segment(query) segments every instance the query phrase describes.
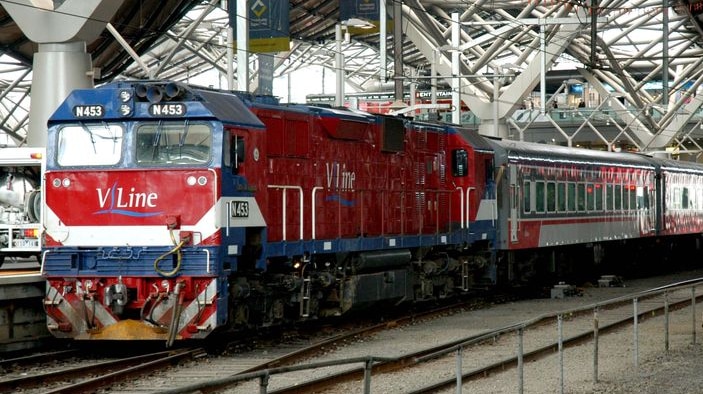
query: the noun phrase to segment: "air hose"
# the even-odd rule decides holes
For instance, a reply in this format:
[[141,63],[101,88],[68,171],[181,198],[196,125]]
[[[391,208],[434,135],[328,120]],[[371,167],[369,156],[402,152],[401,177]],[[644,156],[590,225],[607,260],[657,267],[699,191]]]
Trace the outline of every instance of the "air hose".
[[[186,240],[182,240],[178,243],[175,238],[172,230],[170,230],[170,236],[172,241],[176,246],[169,251],[156,258],[154,262],[154,269],[160,276],[167,277],[172,277],[176,275],[180,269],[181,265],[182,257],[181,249],[186,242]],[[176,254],[176,258],[177,262],[173,270],[166,272],[160,269],[159,265],[161,261],[171,254]]]
[[171,347],[177,335],[180,318],[182,311],[185,292],[181,292],[181,288],[185,286],[184,282],[180,281],[176,285],[174,292],[174,305],[172,313],[171,320],[167,334],[166,347]]

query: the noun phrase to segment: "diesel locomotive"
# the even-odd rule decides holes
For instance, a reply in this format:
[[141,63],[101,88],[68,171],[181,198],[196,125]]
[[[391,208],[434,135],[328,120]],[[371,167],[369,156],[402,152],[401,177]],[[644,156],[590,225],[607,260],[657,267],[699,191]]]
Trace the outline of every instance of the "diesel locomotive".
[[48,282],[45,303],[48,328],[55,337],[86,340],[117,339],[157,339],[172,344],[175,340],[204,338],[214,332],[256,328],[444,298],[502,285],[523,284],[598,267],[609,245],[633,241],[644,245],[685,236],[697,242],[703,227],[703,166],[629,153],[603,152],[485,138],[468,128],[337,108],[279,103],[275,97],[197,87],[169,81],[123,81],[71,93],[49,120],[46,160],[42,273]]

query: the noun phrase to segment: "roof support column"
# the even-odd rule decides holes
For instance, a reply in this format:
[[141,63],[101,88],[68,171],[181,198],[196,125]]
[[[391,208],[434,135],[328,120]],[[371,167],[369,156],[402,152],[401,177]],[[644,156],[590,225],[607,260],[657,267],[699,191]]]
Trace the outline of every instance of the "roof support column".
[[460,26],[459,13],[452,13],[451,16],[452,20],[451,31],[451,44],[452,48],[451,55],[451,69],[452,77],[451,81],[452,93],[452,123],[457,124],[461,124],[461,83],[460,60],[458,48],[460,44]]
[[247,15],[249,1],[245,0],[240,0],[236,2],[237,21],[236,25],[237,31],[237,77],[238,89],[242,91],[249,92],[249,29]]
[[335,50],[336,94],[335,105],[341,108],[344,104],[344,73],[344,56],[342,50],[342,25],[338,23],[335,27],[335,39],[336,45]]
[[32,86],[32,98],[26,144],[30,146],[42,147],[46,145],[46,126],[48,118],[72,90],[80,88],[91,88],[93,84],[92,58],[86,51],[86,42],[92,42],[105,28],[106,24],[122,4],[123,0],[66,0],[57,6],[52,2],[43,2],[43,9],[30,0],[0,1],[0,2],[26,36],[32,41],[38,43],[38,53],[34,56]]

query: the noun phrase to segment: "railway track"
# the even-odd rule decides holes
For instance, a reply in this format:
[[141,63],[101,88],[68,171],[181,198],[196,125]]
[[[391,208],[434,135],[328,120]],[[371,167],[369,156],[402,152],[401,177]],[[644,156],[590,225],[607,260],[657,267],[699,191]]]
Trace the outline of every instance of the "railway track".
[[[389,357],[353,357],[346,360],[350,364],[340,365],[340,360],[316,361],[303,366],[293,366],[285,362],[274,362],[224,377],[219,377],[207,382],[201,382],[161,391],[167,393],[217,392],[241,384],[236,390],[259,390],[253,384],[264,385],[268,393],[330,393],[350,390],[349,382],[357,392],[366,374],[372,374],[375,388],[378,382],[385,381],[387,385],[397,385],[416,369],[428,361],[444,364],[444,371],[455,371],[455,350],[462,346],[465,354],[499,354],[491,359],[480,360],[481,366],[468,365],[462,374],[462,382],[475,380],[514,368],[520,363],[531,362],[554,356],[560,347],[566,348],[576,346],[592,339],[594,333],[590,322],[593,318],[588,308],[561,316],[572,326],[560,345],[555,336],[554,324],[557,320],[557,314],[542,316],[525,323],[524,330],[537,337],[551,336],[551,341],[541,338],[527,341],[521,362],[515,354],[514,339],[504,339],[516,337],[516,329],[524,323],[514,324],[495,330],[490,330],[439,345],[410,351],[399,356]],[[624,301],[602,307],[600,333],[605,334],[619,329],[632,323],[633,317],[631,300]],[[409,388],[401,392],[428,393],[446,389],[455,385],[457,381],[456,376],[445,379],[433,378],[423,382],[433,382],[412,392]],[[663,305],[642,310],[637,314],[640,322],[663,315]],[[684,297],[667,305],[670,312],[690,305],[691,299]],[[661,303],[661,296],[642,296],[640,302],[653,305]],[[502,354],[496,347],[499,342],[512,342]],[[305,370],[309,365],[316,365],[316,371]],[[241,383],[244,378],[253,379],[255,382]],[[296,372],[293,374],[278,374],[285,372]],[[373,392],[384,392],[378,389]]]
[[[202,356],[205,352],[200,348],[193,349],[183,349],[151,353],[106,361],[81,363],[77,365],[70,364],[65,367],[46,372],[39,372],[38,368],[32,368],[37,373],[26,373],[22,376],[0,381],[0,392],[12,392],[17,391],[30,392],[34,390],[46,394],[94,392],[99,389],[106,387],[118,382],[134,378],[183,360]],[[44,362],[38,358],[32,358],[32,362]]]
[[[321,337],[304,333],[284,343],[269,344],[252,351],[239,351],[233,354],[221,356],[208,354],[202,348],[161,351],[133,356],[104,359],[111,351],[98,351],[102,356],[92,355],[84,348],[49,351],[32,355],[0,360],[0,370],[6,372],[0,382],[0,392],[51,393],[75,393],[108,391],[112,393],[127,392],[152,392],[156,390],[167,390],[197,381],[210,381],[221,376],[224,371],[230,374],[243,374],[288,365],[316,356],[329,350],[344,346],[350,341],[361,340],[380,331],[448,314],[467,307],[477,307],[475,300],[471,303],[458,303],[373,324],[367,324],[360,328],[345,329],[340,333]],[[179,364],[178,368],[170,368],[175,364]]]
[[65,359],[79,354],[78,349],[64,349],[53,351],[41,352],[25,356],[22,356],[0,360],[0,370],[7,370],[29,365],[38,364],[50,361]]
[[328,351],[345,346],[352,341],[362,341],[380,331],[386,330],[447,314],[474,304],[458,303],[365,326],[360,328],[348,329],[336,334],[327,336],[321,339],[317,336],[310,339],[301,338],[245,352],[219,356],[215,355],[196,360],[190,365],[183,365],[168,371],[164,370],[157,374],[152,374],[148,380],[139,380],[111,386],[110,393],[130,392],[191,392],[190,386],[201,385],[200,393],[211,392],[231,387],[232,383],[216,384],[224,375],[235,376],[243,376],[274,368],[287,368],[296,363],[316,357]]
[[[472,352],[486,346],[493,346],[509,335],[508,331],[514,327],[486,331],[435,346],[428,346],[408,351],[400,356],[382,357],[349,357],[350,364],[342,367],[337,366],[333,372],[318,372],[303,371],[284,376],[272,377],[275,372],[286,370],[295,371],[301,363],[318,363],[320,367],[330,364],[328,356],[340,349],[353,348],[362,343],[375,341],[377,333],[407,329],[459,311],[479,309],[481,305],[461,303],[343,331],[323,338],[305,333],[283,342],[256,347],[252,350],[221,355],[208,354],[202,349],[184,349],[172,352],[162,352],[140,358],[93,362],[72,372],[58,372],[43,374],[30,374],[22,378],[0,381],[0,392],[19,390],[24,392],[61,393],[99,392],[122,393],[159,392],[163,393],[220,392],[236,386],[235,390],[258,390],[257,378],[247,384],[239,382],[246,377],[254,377],[266,370],[265,383],[271,378],[270,393],[286,393],[333,392],[344,389],[345,382],[355,384],[364,379],[365,373],[372,374],[374,385],[384,381],[399,381],[402,375],[419,368],[429,359],[446,364],[445,370],[453,371],[453,357],[437,357],[449,348],[472,343]],[[463,382],[479,379],[516,366],[519,362],[513,354],[479,367],[470,367],[462,377]],[[554,354],[559,345],[553,341],[543,342],[527,344],[522,362],[537,360]],[[618,328],[631,320],[630,305],[626,302],[621,306],[607,308],[613,316],[626,316],[618,320],[608,321],[604,318],[601,333]],[[428,385],[413,392],[421,393],[445,390],[456,383],[456,377],[443,379],[435,379]],[[593,333],[587,330],[581,333],[569,332],[562,346],[569,347],[590,339]],[[530,331],[553,330],[553,319],[544,318],[530,326]],[[40,362],[21,358],[0,361],[0,367],[30,365]],[[641,311],[642,319],[661,315],[660,307]],[[583,315],[569,314],[568,320],[574,322],[580,319],[586,321],[591,318],[586,311]],[[45,358],[73,357],[71,352],[58,352]],[[683,300],[679,304],[671,303],[671,311],[690,300]],[[484,300],[483,304],[500,302]],[[58,384],[51,382],[70,382]]]

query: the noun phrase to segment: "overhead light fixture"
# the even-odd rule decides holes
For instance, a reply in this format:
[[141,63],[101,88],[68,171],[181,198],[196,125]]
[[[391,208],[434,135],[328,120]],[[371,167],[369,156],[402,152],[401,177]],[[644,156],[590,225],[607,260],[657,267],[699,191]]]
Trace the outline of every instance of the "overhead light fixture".
[[366,20],[358,18],[351,18],[340,22],[343,26],[351,27],[363,29],[371,29],[375,28],[375,25]]
[[54,2],[51,0],[31,0],[31,2],[35,7],[46,10],[54,10]]
[[439,47],[438,46],[437,50],[446,52],[451,53],[462,53],[462,52],[461,48],[456,47],[449,45],[443,45]]

